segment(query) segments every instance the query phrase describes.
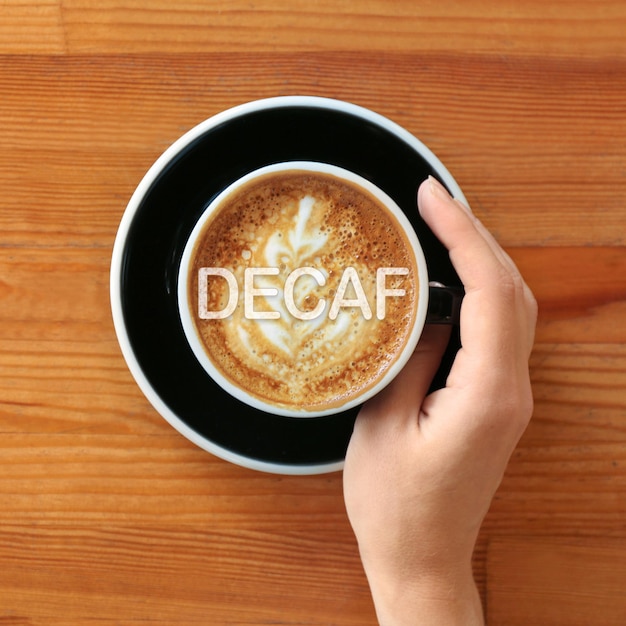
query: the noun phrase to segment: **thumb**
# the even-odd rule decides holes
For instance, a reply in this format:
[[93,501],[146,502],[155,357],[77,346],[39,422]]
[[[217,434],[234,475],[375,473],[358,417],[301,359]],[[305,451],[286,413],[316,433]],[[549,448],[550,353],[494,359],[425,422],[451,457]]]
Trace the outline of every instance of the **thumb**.
[[390,419],[406,422],[417,422],[421,407],[435,374],[439,366],[450,336],[450,327],[446,325],[426,325],[415,351],[403,369],[389,385],[364,405],[358,417],[360,421],[374,419],[378,422],[386,421]]

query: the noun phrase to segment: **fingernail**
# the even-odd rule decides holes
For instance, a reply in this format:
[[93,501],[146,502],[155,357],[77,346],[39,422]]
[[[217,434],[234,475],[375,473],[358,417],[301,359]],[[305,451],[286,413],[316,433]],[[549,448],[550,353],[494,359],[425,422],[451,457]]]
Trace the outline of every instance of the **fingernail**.
[[471,209],[465,204],[459,200],[452,197],[444,186],[435,178],[429,175],[428,182],[432,194],[440,199],[444,200],[451,201],[468,214],[473,215]]
[[442,184],[435,178],[431,175],[429,175],[428,180],[431,193],[436,197],[443,199],[450,200],[451,196]]

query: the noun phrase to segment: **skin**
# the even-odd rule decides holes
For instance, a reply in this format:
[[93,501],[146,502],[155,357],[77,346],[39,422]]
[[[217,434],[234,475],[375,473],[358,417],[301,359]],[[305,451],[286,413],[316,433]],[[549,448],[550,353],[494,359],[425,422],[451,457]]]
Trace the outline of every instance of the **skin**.
[[445,387],[427,396],[428,389],[449,337],[449,330],[440,326],[427,327],[411,360],[394,382],[360,410],[347,453],[344,471],[344,494],[347,512],[355,534],[381,626],[471,626],[485,624],[472,572],[472,556],[479,530],[514,449],[531,418],[533,403],[527,362],[533,345],[537,311],[536,301],[511,259],[465,205],[451,198],[439,183],[431,178],[419,187],[418,212],[447,249],[466,291],[461,311],[461,348],[456,357]]

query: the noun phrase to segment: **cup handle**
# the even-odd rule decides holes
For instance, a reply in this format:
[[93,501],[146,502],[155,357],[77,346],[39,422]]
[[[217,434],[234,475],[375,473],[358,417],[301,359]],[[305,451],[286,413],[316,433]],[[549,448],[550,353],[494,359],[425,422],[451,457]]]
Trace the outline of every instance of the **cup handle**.
[[431,324],[446,324],[459,325],[461,304],[465,293],[463,287],[451,286],[446,286],[440,283],[434,282],[429,282],[429,301],[426,319],[426,323]]

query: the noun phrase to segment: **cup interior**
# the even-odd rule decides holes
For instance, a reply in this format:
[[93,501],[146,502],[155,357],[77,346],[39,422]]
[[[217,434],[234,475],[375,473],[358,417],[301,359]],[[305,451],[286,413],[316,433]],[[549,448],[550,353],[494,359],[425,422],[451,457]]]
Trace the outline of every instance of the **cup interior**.
[[[402,369],[418,343],[425,320],[428,306],[428,273],[424,254],[414,229],[404,213],[394,200],[371,181],[348,169],[316,161],[288,161],[268,165],[249,172],[229,185],[211,201],[196,223],[186,243],[181,260],[178,278],[178,305],[181,322],[187,340],[198,361],[211,378],[226,392],[235,398],[257,409],[283,416],[300,418],[305,417],[320,417],[336,414],[361,404],[381,391]],[[309,409],[301,407],[285,407],[265,401],[243,389],[224,375],[207,354],[191,310],[195,301],[189,291],[191,267],[196,248],[203,233],[228,198],[247,185],[270,175],[286,172],[302,172],[327,175],[349,183],[371,195],[391,214],[408,242],[417,273],[416,282],[418,286],[417,301],[417,311],[406,341],[391,365],[361,394],[353,397],[347,401],[325,409]]]

